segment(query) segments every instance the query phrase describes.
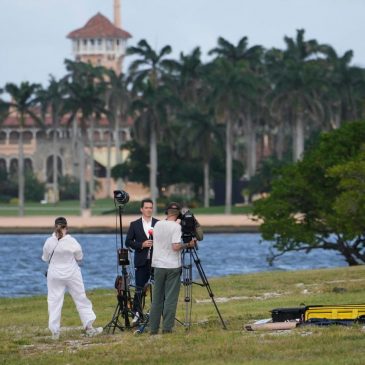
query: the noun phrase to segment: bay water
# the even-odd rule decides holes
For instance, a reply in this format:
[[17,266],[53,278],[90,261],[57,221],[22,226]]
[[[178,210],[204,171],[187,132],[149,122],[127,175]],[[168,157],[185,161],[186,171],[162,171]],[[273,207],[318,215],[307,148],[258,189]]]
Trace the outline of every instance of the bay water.
[[[205,234],[204,239],[199,245],[197,253],[207,278],[238,274],[244,274],[265,271],[281,270],[286,271],[292,270],[325,268],[343,266],[347,265],[342,256],[334,251],[320,250],[314,250],[308,254],[293,252],[288,253],[278,258],[271,267],[268,263],[267,258],[270,254],[270,242],[261,241],[260,233],[235,233],[221,234]],[[46,279],[44,275],[47,265],[41,259],[43,245],[48,235],[41,234],[12,235],[0,235],[0,297],[17,297],[39,295],[47,293]],[[75,234],[74,236],[82,246],[84,254],[82,270],[85,286],[87,290],[98,288],[113,288],[115,279],[120,272],[120,268],[117,264],[117,249],[121,247],[120,234]],[[198,274],[194,271],[193,278],[199,278]],[[132,273],[133,269],[131,264],[128,268]],[[129,261],[133,262],[132,253]]]

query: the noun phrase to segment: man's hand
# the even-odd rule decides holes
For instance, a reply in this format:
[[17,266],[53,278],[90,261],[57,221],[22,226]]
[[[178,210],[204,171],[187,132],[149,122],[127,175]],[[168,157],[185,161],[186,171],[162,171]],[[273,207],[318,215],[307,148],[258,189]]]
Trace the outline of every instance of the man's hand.
[[153,241],[151,240],[147,240],[142,243],[142,248],[149,248],[153,246]]
[[195,247],[197,242],[196,243],[196,239],[192,239],[187,245],[187,248],[191,248]]

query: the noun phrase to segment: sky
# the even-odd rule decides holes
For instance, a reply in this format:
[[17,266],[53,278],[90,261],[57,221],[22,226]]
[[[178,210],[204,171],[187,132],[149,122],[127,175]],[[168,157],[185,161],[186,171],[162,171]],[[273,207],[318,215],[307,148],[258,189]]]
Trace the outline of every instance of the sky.
[[[216,46],[218,37],[222,36],[235,45],[244,36],[248,36],[249,46],[261,45],[267,48],[275,47],[285,49],[284,36],[295,37],[297,29],[305,29],[305,39],[315,39],[319,42],[330,44],[340,56],[349,49],[354,51],[353,65],[365,66],[365,48],[364,44],[365,30],[365,0],[178,0],[121,0],[122,27],[134,36],[129,41],[128,45],[136,45],[140,39],[146,39],[157,51],[166,45],[171,45],[173,49],[173,57],[178,57],[180,52],[189,53],[197,46],[201,47],[204,60],[208,60],[207,52]],[[85,25],[88,20],[99,11],[113,21],[113,0],[0,0],[0,88],[7,82],[19,83],[25,81],[40,83],[46,86],[50,75],[60,78],[65,75],[64,58],[72,59],[71,41],[65,37],[70,32]],[[129,66],[127,57],[125,65]]]

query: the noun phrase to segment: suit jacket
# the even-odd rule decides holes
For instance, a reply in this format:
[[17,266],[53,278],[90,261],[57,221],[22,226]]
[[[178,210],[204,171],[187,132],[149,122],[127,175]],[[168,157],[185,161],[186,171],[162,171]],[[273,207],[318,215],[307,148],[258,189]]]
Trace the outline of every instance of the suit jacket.
[[[142,250],[142,245],[144,241],[148,239],[143,228],[142,218],[140,218],[135,221],[131,222],[127,235],[125,245],[126,243],[126,247],[134,249],[135,253],[134,254],[134,263],[135,267],[145,266],[149,249],[150,248],[143,248]],[[154,226],[158,220],[152,217],[152,221],[151,225]],[[152,255],[152,248],[151,250],[151,257]]]

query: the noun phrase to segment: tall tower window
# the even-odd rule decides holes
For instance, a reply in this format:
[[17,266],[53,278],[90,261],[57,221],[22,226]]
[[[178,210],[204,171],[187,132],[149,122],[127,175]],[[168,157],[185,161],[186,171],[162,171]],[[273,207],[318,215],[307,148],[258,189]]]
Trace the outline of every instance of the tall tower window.
[[99,38],[97,41],[98,49],[101,50],[102,48],[102,39]]

